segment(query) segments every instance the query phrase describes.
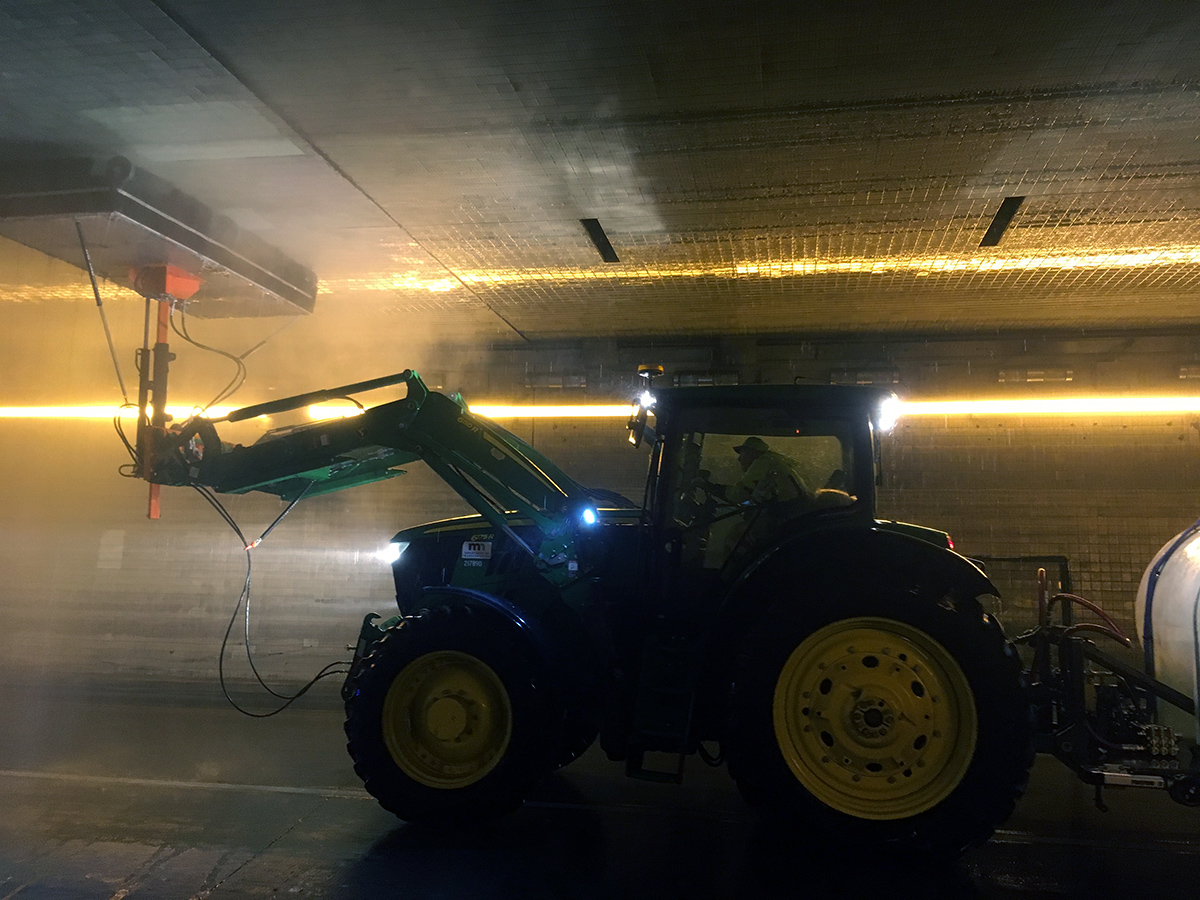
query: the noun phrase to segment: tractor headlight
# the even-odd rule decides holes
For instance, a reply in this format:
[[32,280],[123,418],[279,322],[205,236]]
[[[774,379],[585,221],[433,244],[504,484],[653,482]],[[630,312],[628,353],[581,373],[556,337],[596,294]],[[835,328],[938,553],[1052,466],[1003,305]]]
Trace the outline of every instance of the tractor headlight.
[[902,403],[896,395],[890,395],[882,401],[876,413],[875,424],[878,430],[885,433],[891,431],[895,426],[902,412]]
[[410,544],[407,542],[390,542],[384,550],[380,551],[379,556],[383,561],[393,565],[399,559]]

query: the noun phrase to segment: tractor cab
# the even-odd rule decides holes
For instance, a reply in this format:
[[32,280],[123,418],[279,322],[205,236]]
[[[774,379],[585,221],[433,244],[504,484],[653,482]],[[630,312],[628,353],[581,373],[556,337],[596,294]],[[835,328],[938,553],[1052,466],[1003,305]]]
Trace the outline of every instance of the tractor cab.
[[654,444],[648,516],[656,535],[655,545],[667,548],[661,562],[670,593],[707,593],[730,581],[784,537],[803,531],[873,523],[881,412],[895,396],[886,390],[849,386],[799,385],[722,388],[686,388],[657,391],[632,419],[635,426],[653,416]]

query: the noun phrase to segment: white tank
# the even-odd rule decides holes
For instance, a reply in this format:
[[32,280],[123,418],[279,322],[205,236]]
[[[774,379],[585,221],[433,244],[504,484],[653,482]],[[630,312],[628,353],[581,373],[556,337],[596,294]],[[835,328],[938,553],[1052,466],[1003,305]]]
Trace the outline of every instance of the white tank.
[[[1136,601],[1136,621],[1145,656],[1145,671],[1160,681],[1191,697],[1200,710],[1200,519],[1160,550],[1142,577]],[[1165,701],[1158,701],[1158,721],[1173,728],[1184,737],[1200,743],[1200,724],[1194,716],[1190,716]]]

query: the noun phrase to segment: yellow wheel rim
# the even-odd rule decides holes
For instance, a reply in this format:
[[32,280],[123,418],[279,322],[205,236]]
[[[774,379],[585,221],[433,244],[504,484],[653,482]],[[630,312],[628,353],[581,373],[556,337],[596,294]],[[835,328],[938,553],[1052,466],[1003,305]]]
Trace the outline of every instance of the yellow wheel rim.
[[864,819],[889,820],[914,816],[939,804],[960,784],[974,755],[979,721],[971,689],[959,665],[943,646],[913,626],[889,619],[860,617],[833,623],[808,636],[791,654],[778,677],[773,702],[774,731],[781,751],[791,771],[810,794],[837,811]]
[[440,651],[423,655],[407,665],[394,680],[385,697],[382,713],[383,739],[394,761],[407,775],[419,783],[432,788],[450,789],[463,788],[480,780],[495,768],[507,750],[512,736],[512,711],[508,692],[495,672],[478,658],[460,651]]

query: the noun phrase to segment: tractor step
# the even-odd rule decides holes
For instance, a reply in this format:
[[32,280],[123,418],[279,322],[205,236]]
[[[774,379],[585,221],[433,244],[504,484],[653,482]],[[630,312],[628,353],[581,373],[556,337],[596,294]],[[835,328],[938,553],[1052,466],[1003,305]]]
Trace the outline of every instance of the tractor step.
[[643,768],[640,758],[647,750],[681,756],[680,764],[672,769],[679,774],[655,773],[670,778],[682,777],[682,756],[688,751],[695,694],[697,655],[693,644],[650,634],[645,644],[630,740],[629,774],[639,777],[638,771],[652,774]]

